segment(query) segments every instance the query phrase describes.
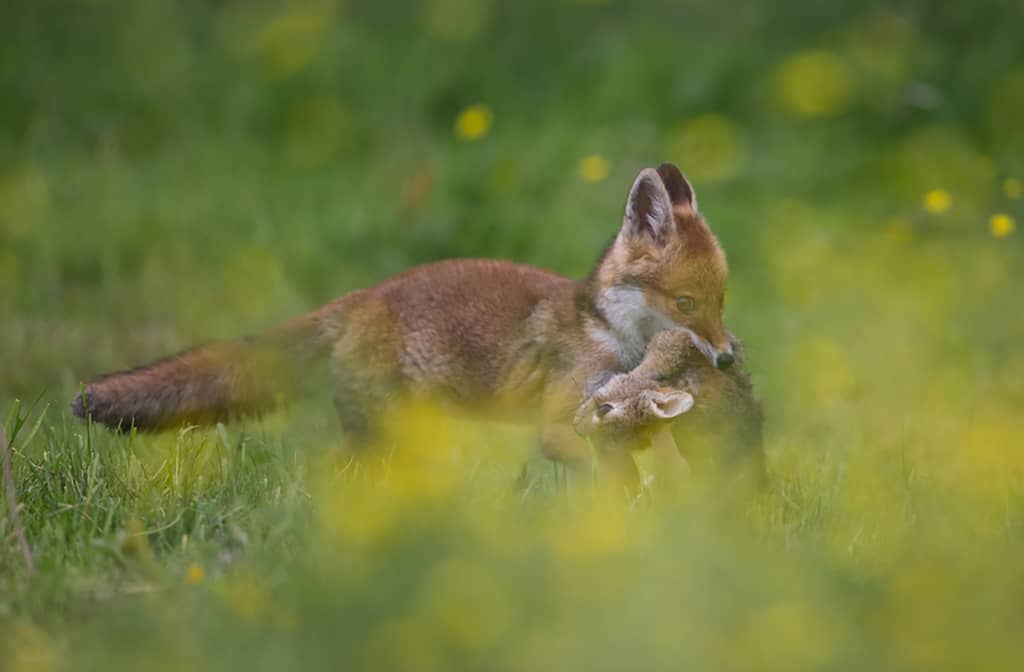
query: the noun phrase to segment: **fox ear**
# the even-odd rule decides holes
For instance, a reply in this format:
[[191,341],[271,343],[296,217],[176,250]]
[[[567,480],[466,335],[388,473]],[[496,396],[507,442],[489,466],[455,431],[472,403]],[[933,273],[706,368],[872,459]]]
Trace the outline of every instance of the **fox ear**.
[[627,202],[623,227],[623,230],[630,239],[646,238],[660,244],[674,228],[671,199],[662,179],[655,170],[648,168],[640,172],[631,188]]
[[664,184],[673,205],[685,205],[697,211],[697,200],[692,186],[676,165],[669,163],[663,163],[658,167],[657,172]]
[[649,409],[653,416],[663,419],[672,419],[690,410],[694,404],[694,400],[691,394],[683,391],[672,391],[668,392],[652,391],[648,397]]

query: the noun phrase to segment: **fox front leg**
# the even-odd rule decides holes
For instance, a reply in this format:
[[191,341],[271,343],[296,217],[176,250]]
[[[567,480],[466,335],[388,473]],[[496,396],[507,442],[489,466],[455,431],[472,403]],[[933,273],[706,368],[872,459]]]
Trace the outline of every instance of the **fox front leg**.
[[585,440],[575,433],[570,424],[552,422],[541,425],[538,438],[539,447],[543,455],[550,460],[563,463],[573,471],[582,474],[588,471],[591,461],[591,451]]
[[596,456],[602,482],[618,489],[624,489],[631,495],[636,496],[641,490],[640,474],[633,457],[633,451],[636,446],[636,441],[598,440],[593,442],[593,451],[586,440],[577,435],[571,426],[563,423],[547,425],[541,429],[539,440],[541,451],[547,458],[565,464],[576,476],[589,480],[593,461]]
[[539,442],[542,453],[550,459],[563,462],[579,475],[589,478],[595,454],[603,467],[602,471],[609,472],[614,479],[632,483],[639,483],[639,476],[628,450],[616,450],[614,442],[602,443],[599,450],[593,451],[583,434],[574,431],[572,423],[573,413],[580,404],[582,395],[575,383],[576,378],[585,379],[582,372],[575,376],[567,376],[547,390],[542,401]]

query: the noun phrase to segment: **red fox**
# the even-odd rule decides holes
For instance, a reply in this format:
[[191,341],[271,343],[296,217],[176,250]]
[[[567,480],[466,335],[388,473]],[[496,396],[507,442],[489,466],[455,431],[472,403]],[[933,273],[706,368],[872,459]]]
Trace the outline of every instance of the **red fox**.
[[[184,423],[209,423],[266,410],[301,377],[305,364],[326,359],[344,431],[358,440],[371,437],[380,409],[402,397],[426,395],[453,401],[462,406],[528,413],[542,423],[541,445],[547,455],[570,460],[579,456],[582,442],[571,427],[576,408],[612,374],[630,370],[642,361],[648,341],[663,329],[687,327],[699,351],[718,368],[727,369],[736,357],[722,319],[728,264],[723,250],[698,210],[693,188],[675,165],[641,170],[629,192],[621,227],[587,279],[576,281],[534,267],[496,260],[449,260],[416,267],[366,289],[355,290],[324,306],[252,338],[204,345],[142,367],[94,378],[72,402],[73,412],[113,428],[163,429]],[[631,456],[606,455],[616,469],[630,471]]]

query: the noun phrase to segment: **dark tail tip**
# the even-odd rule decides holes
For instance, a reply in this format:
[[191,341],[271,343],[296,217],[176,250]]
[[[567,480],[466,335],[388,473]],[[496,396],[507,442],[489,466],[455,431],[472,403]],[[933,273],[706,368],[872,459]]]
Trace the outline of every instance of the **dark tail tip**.
[[71,408],[74,415],[79,418],[85,419],[87,414],[87,410],[85,406],[85,401],[83,397],[83,393],[81,392],[76,393],[71,402]]

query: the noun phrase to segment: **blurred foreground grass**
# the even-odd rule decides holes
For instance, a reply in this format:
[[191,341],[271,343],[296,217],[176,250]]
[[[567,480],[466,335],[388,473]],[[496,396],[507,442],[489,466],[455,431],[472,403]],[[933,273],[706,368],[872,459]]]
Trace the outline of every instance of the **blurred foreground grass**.
[[[1016,3],[785,3],[777,7],[729,4],[430,0],[422,3],[374,2],[224,3],[10,2],[0,8],[0,395],[13,439],[15,478],[38,574],[25,573],[6,510],[0,516],[0,669],[373,668],[1012,669],[1018,657],[1024,477],[1023,246],[1024,62]],[[451,256],[504,256],[582,277],[616,227],[629,183],[640,167],[668,159],[682,166],[732,261],[728,322],[743,338],[766,409],[771,486],[766,494],[724,498],[716,483],[698,482],[683,496],[628,501],[569,480],[535,456],[531,436],[509,428],[443,423],[420,409],[396,421],[395,450],[357,469],[336,457],[341,435],[326,396],[257,423],[152,437],[114,436],[71,422],[65,405],[81,379],[208,339],[246,333],[419,262]]]

